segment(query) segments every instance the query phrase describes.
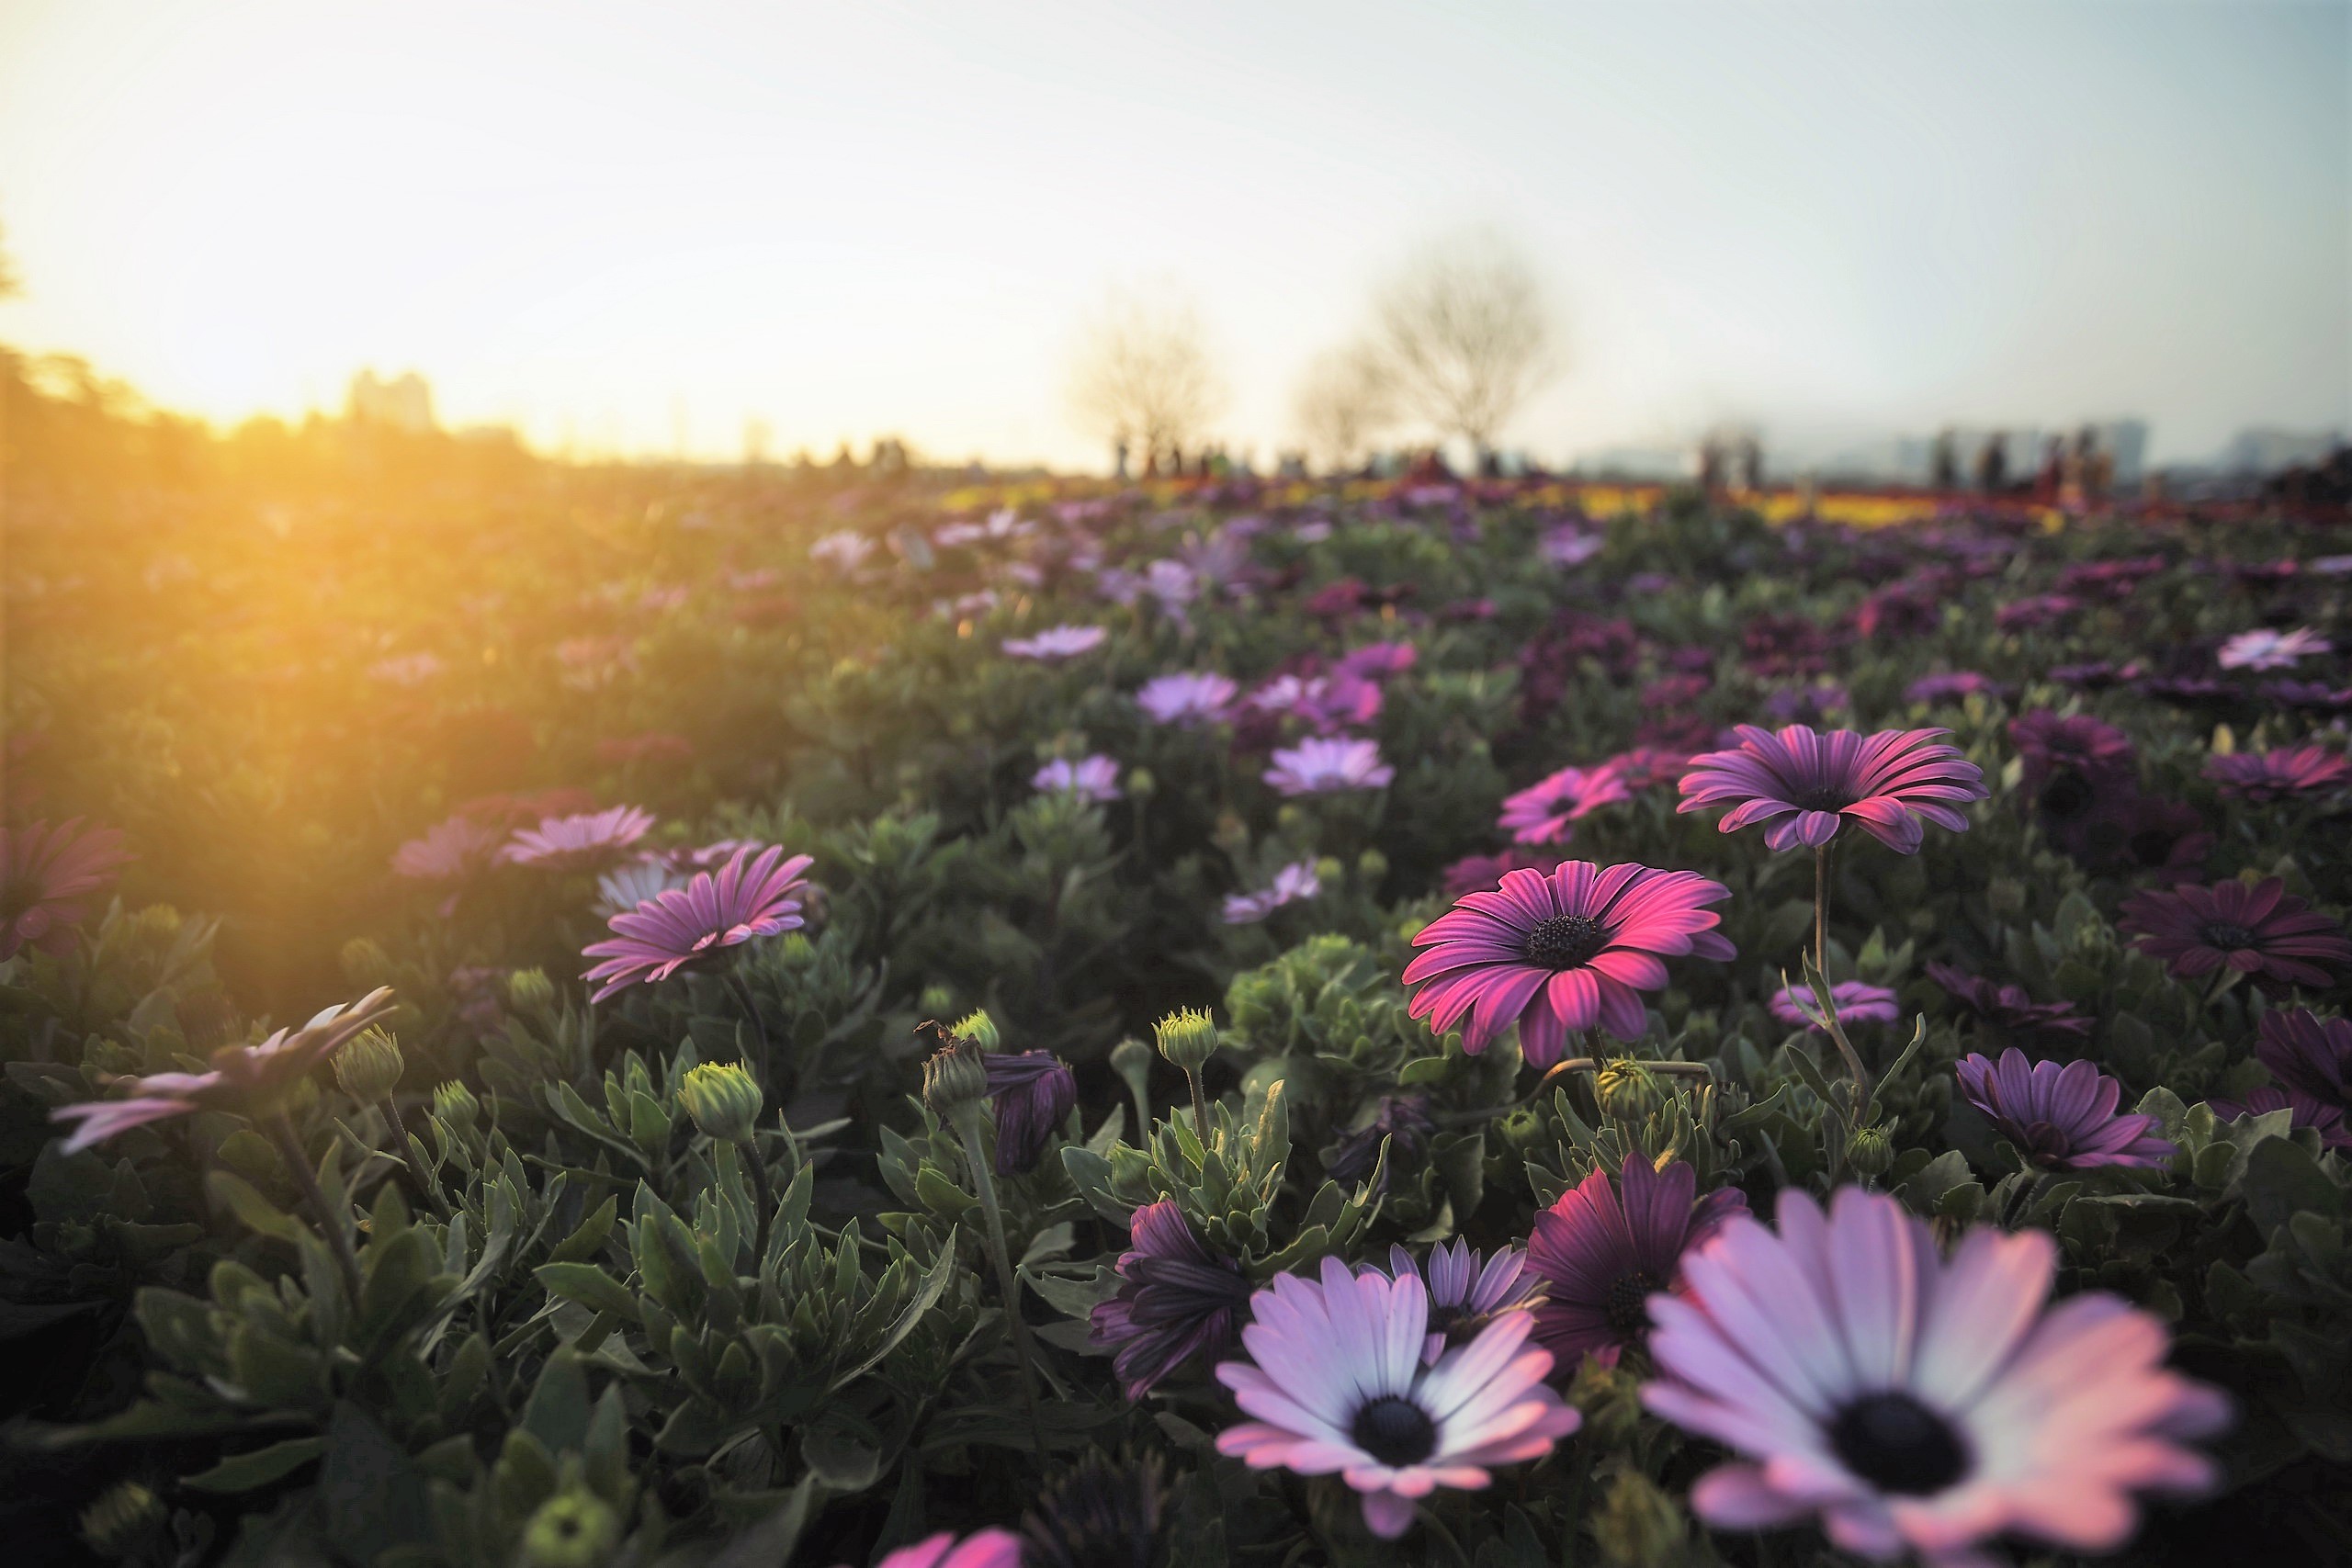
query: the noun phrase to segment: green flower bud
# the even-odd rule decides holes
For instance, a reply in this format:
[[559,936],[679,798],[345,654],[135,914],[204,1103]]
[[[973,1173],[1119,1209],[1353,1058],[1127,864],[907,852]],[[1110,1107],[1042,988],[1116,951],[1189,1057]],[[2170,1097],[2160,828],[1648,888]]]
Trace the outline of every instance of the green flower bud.
[[1317,880],[1327,888],[1339,886],[1344,878],[1345,869],[1341,862],[1332,856],[1324,856],[1317,859],[1315,868]]
[[460,1081],[453,1080],[438,1085],[434,1092],[435,1114],[459,1131],[470,1129],[477,1120],[481,1108],[480,1101],[469,1089]]
[[1125,791],[1130,797],[1139,799],[1148,798],[1156,793],[1157,784],[1155,776],[1148,769],[1138,767],[1130,771],[1125,781]]
[[926,987],[920,995],[917,1010],[924,1017],[934,1018],[946,1016],[954,1010],[956,993],[950,986],[935,983]]
[[142,908],[137,918],[139,929],[144,936],[166,941],[177,935],[183,922],[181,915],[172,905],[157,904]]
[[758,1083],[741,1066],[732,1063],[706,1063],[687,1070],[681,1083],[678,1098],[699,1130],[715,1140],[739,1144],[748,1142],[763,1110],[763,1094]]
[[1170,1015],[1155,1026],[1157,1048],[1162,1056],[1189,1074],[1196,1072],[1215,1055],[1220,1044],[1219,1033],[1210,1015],[1205,1010],[1187,1009]]
[[404,1059],[395,1038],[380,1030],[370,1028],[343,1046],[332,1059],[335,1078],[347,1095],[363,1105],[374,1104],[390,1096],[398,1084],[404,1069]]
[[1641,1063],[1629,1059],[1616,1059],[1604,1065],[1596,1077],[1596,1091],[1600,1109],[1608,1115],[1629,1121],[1643,1121],[1657,1111],[1665,1101],[1665,1092],[1658,1079]]
[[1122,1040],[1110,1053],[1109,1059],[1113,1067],[1127,1084],[1135,1100],[1141,1104],[1149,1104],[1148,1083],[1153,1049],[1138,1040],[1130,1037]]
[[1847,1153],[1849,1161],[1860,1175],[1872,1178],[1883,1175],[1894,1164],[1895,1154],[1888,1130],[1883,1125],[1860,1128],[1849,1139]]
[[999,1029],[986,1010],[976,1010],[954,1025],[950,1032],[956,1040],[975,1044],[984,1051],[992,1052],[1001,1049],[1002,1043]]
[[611,1506],[591,1492],[571,1488],[550,1498],[533,1514],[525,1529],[519,1556],[527,1568],[601,1568],[622,1541],[622,1519]]
[[805,970],[816,962],[817,951],[813,943],[801,932],[794,931],[786,934],[775,950],[784,966],[795,972]]
[[369,990],[390,983],[394,974],[390,958],[380,945],[368,938],[353,938],[343,944],[339,954],[340,966],[345,977],[355,988]]
[[543,970],[534,967],[515,971],[507,977],[506,988],[510,1005],[518,1012],[537,1012],[551,1009],[558,999],[555,984]]
[[1664,1568],[1680,1561],[1688,1532],[1687,1523],[1673,1499],[1638,1471],[1625,1470],[1612,1481],[1592,1524],[1604,1562],[1621,1568]]
[[987,1071],[982,1053],[977,1045],[962,1041],[956,1041],[933,1053],[924,1065],[923,1099],[932,1111],[944,1120],[953,1120],[959,1111],[984,1100],[987,1093]]
[[1388,874],[1390,863],[1385,856],[1374,847],[1366,850],[1358,857],[1357,869],[1359,876],[1367,886],[1377,886]]
[[110,1560],[126,1560],[138,1553],[166,1522],[169,1515],[160,1497],[138,1482],[122,1482],[108,1489],[80,1517],[83,1540],[96,1555]]

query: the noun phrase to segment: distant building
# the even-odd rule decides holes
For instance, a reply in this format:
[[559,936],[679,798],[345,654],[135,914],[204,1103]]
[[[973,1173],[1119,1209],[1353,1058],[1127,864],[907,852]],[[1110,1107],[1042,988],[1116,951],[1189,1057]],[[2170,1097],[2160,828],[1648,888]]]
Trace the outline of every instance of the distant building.
[[2324,461],[2335,447],[2344,444],[2343,432],[2294,432],[2274,427],[2259,427],[2244,430],[2225,446],[2219,466],[2226,472],[2265,476],[2296,466],[2314,466]]
[[428,382],[413,370],[390,380],[381,380],[369,367],[355,375],[349,386],[346,414],[354,423],[384,425],[413,434],[423,434],[435,428]]

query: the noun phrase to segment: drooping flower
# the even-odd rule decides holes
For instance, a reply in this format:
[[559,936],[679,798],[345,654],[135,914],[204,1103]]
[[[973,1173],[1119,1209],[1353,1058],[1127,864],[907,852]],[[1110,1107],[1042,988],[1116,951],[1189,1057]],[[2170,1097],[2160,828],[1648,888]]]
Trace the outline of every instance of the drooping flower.
[[1008,656],[1046,661],[1057,661],[1080,656],[1100,647],[1107,639],[1107,629],[1097,626],[1061,625],[1043,630],[1032,637],[1006,639],[1001,647]]
[[1048,1051],[1040,1049],[1018,1053],[990,1052],[985,1057],[988,1096],[995,1107],[997,1138],[993,1167],[999,1176],[1025,1175],[1035,1170],[1053,1134],[1059,1129],[1077,1100],[1077,1082],[1071,1068]]
[[2257,804],[2273,804],[2302,796],[2320,795],[2340,791],[2352,782],[2352,760],[2314,744],[2299,747],[2209,757],[2203,770],[2205,776],[2220,783],[2222,794]]
[[604,982],[592,999],[599,1002],[632,985],[658,982],[691,964],[746,942],[802,927],[802,876],[813,861],[805,854],[784,860],[781,847],[770,846],[754,855],[749,848],[740,850],[718,873],[699,872],[684,886],[665,889],[633,909],[612,916],[607,923],[614,935],[583,948],[582,956],[598,960],[582,977]]
[[1758,822],[1769,823],[1765,842],[1774,852],[1800,844],[1812,849],[1829,843],[1848,818],[1898,853],[1917,852],[1928,820],[1953,831],[1966,831],[1968,819],[1955,807],[1987,795],[1980,769],[1938,738],[1950,732],[1939,728],[1881,731],[1867,737],[1848,729],[1820,733],[1799,724],[1773,732],[1746,724],[1737,728],[1739,746],[1694,757],[1680,784],[1682,813],[1731,803],[1719,827],[1725,834]]
[[1290,863],[1279,868],[1271,886],[1258,891],[1228,895],[1223,904],[1223,920],[1227,925],[1250,924],[1264,920],[1277,908],[1291,902],[1315,897],[1322,891],[1314,861],[1308,860]]
[[1424,1364],[1433,1365],[1448,1348],[1471,1344],[1499,1313],[1525,1308],[1542,1295],[1544,1280],[1527,1270],[1527,1253],[1516,1247],[1505,1247],[1484,1258],[1463,1238],[1432,1246],[1425,1263],[1419,1263],[1402,1245],[1391,1245],[1387,1272],[1393,1278],[1419,1277],[1428,1290],[1429,1310],[1422,1355]]
[[1122,799],[1117,761],[1107,755],[1094,754],[1074,761],[1060,758],[1047,761],[1031,777],[1032,787],[1044,794],[1073,794],[1088,801],[1102,803]]
[[1394,767],[1382,761],[1377,743],[1372,739],[1308,738],[1295,748],[1272,751],[1272,765],[1263,774],[1264,780],[1285,796],[1385,788],[1394,778]]
[[2225,640],[2215,656],[2222,669],[2267,671],[2291,668],[2302,659],[2333,651],[2329,639],[2306,627],[2283,632],[2261,627],[2237,634]]
[[1938,985],[2013,1041],[2039,1046],[2060,1046],[2088,1038],[2095,1021],[2076,1014],[2073,1002],[2035,1003],[2021,986],[2002,986],[1940,963],[1931,961],[1924,967]]
[[1114,1266],[1122,1282],[1115,1296],[1091,1309],[1090,1338],[1096,1347],[1114,1350],[1114,1370],[1130,1401],[1140,1402],[1158,1384],[1196,1355],[1216,1355],[1229,1347],[1250,1299],[1250,1287],[1236,1260],[1211,1252],[1196,1235],[1172,1198],[1139,1207],[1130,1218],[1131,1245]]
[[1002,1529],[989,1528],[958,1540],[951,1532],[942,1531],[914,1544],[892,1551],[883,1558],[876,1568],[1023,1568],[1022,1539]]
[[1604,806],[1632,798],[1623,780],[1605,767],[1588,770],[1570,766],[1550,775],[1529,788],[1505,797],[1498,827],[1511,831],[1514,842],[1524,844],[1566,843],[1572,836],[1571,824]]
[[507,835],[461,813],[431,827],[419,838],[403,842],[391,856],[391,869],[400,876],[421,881],[461,882],[491,865]]
[[1215,672],[1176,672],[1155,677],[1136,692],[1136,702],[1155,723],[1165,725],[1193,726],[1219,721],[1234,700],[1238,689],[1233,680]]
[[1160,1559],[1169,1492],[1164,1463],[1156,1454],[1114,1456],[1091,1448],[1069,1470],[1047,1483],[1022,1521],[1023,1568],[1152,1568]]
[[1973,1229],[1949,1260],[1939,1258],[1928,1225],[1890,1197],[1845,1188],[1826,1216],[1806,1193],[1783,1190],[1776,1233],[1743,1215],[1684,1258],[1688,1299],[1652,1297],[1651,1352],[1663,1376],[1643,1391],[1652,1411],[1747,1456],[1704,1475],[1690,1493],[1693,1508],[1710,1525],[1734,1530],[1783,1527],[1818,1517],[1834,1547],[1884,1562],[1915,1551],[1932,1568],[1984,1563],[1976,1543],[2010,1531],[2087,1552],[2119,1548],[2134,1526],[2133,1491],[2192,1491],[2211,1483],[2215,1467],[2179,1442],[2225,1426],[2229,1406],[2218,1393],[2162,1369],[2167,1337],[2158,1320],[2109,1293],[2086,1293],[2046,1308],[2057,1249],[2047,1232]]
[[1337,1258],[1325,1258],[1318,1282],[1284,1273],[1251,1299],[1252,1321],[1242,1336],[1251,1359],[1221,1362],[1216,1373],[1251,1419],[1218,1434],[1217,1449],[1258,1470],[1283,1468],[1304,1475],[1340,1473],[1361,1496],[1366,1526],[1382,1540],[1396,1540],[1410,1528],[1418,1501],[1442,1486],[1476,1490],[1489,1485],[1492,1466],[1539,1459],[1580,1425],[1580,1416],[1543,1382],[1554,1360],[1546,1351],[1524,1347],[1533,1322],[1523,1311],[1501,1314],[1470,1344],[1425,1367],[1420,1358],[1429,1312],[1429,1295],[1418,1276],[1392,1280],[1374,1269],[1357,1275]]
[[2248,975],[2266,994],[2281,994],[2295,985],[2324,990],[2334,982],[2323,964],[2352,964],[2352,945],[2335,920],[2308,909],[2304,900],[2285,892],[2282,879],[2272,877],[2251,886],[2238,880],[2139,893],[2120,907],[2119,930],[2133,933],[2139,949],[2166,963],[2175,976],[2196,979],[2224,965]]
[[2290,1130],[2311,1129],[2318,1132],[2325,1147],[2352,1150],[2352,1129],[2346,1126],[2345,1110],[2280,1085],[2262,1085],[2252,1089],[2241,1100],[2215,1096],[2207,1101],[2218,1122],[2233,1122],[2250,1115],[2260,1115],[2283,1109],[2290,1111]]
[[[1831,988],[1837,1021],[1843,1025],[1870,1022],[1894,1022],[1897,1017],[1896,994],[1891,989],[1858,981],[1837,982]],[[1816,1030],[1824,1029],[1818,1002],[1810,987],[1794,982],[1774,992],[1767,1005],[1773,1018],[1790,1026],[1807,1025]]]
[[1725,886],[1689,872],[1567,861],[1548,875],[1527,870],[1507,873],[1496,892],[1468,894],[1412,939],[1423,949],[1404,970],[1403,984],[1419,987],[1408,1010],[1441,1034],[1460,1026],[1465,1051],[1475,1055],[1514,1021],[1527,1062],[1545,1069],[1563,1058],[1567,1034],[1600,1024],[1623,1040],[1639,1039],[1647,1024],[1639,992],[1664,987],[1668,976],[1660,956],[1735,957],[1734,946],[1714,931],[1721,918],[1704,907],[1730,897]]
[[1641,1343],[1648,1332],[1647,1301],[1655,1292],[1680,1290],[1679,1263],[1688,1249],[1710,1235],[1732,1214],[1746,1212],[1746,1200],[1737,1189],[1726,1187],[1698,1196],[1696,1169],[1679,1159],[1655,1165],[1638,1151],[1627,1158],[1617,1184],[1599,1168],[1537,1217],[1528,1246],[1528,1271],[1544,1283],[1545,1298],[1536,1308],[1536,1336],[1568,1372],[1589,1354],[1604,1366],[1614,1366],[1624,1348]]
[[2159,1134],[2159,1117],[2137,1113],[2118,1113],[2121,1086],[2087,1061],[2030,1063],[2024,1053],[2012,1045],[1996,1061],[1973,1053],[1957,1062],[1955,1071],[1965,1096],[2035,1168],[2074,1171],[2109,1166],[2158,1169],[2169,1164],[2177,1146]]
[[113,882],[121,865],[135,858],[123,846],[125,838],[119,829],[82,829],[85,818],[76,817],[51,827],[44,821],[16,829],[0,829],[0,960],[9,959],[27,945],[55,956],[70,948],[72,929],[84,919],[86,900]]
[[315,1067],[390,1013],[394,1006],[391,989],[381,987],[356,1002],[323,1009],[298,1030],[280,1029],[257,1044],[226,1044],[209,1053],[208,1071],[197,1074],[172,1072],[114,1080],[130,1092],[124,1098],[88,1101],[59,1107],[51,1113],[52,1122],[81,1123],[62,1147],[73,1154],[133,1127],[202,1110],[227,1109],[251,1115],[266,1113]]
[[535,828],[518,829],[498,856],[504,863],[551,872],[593,871],[614,863],[655,825],[651,814],[634,807],[616,807],[604,811],[545,818]]

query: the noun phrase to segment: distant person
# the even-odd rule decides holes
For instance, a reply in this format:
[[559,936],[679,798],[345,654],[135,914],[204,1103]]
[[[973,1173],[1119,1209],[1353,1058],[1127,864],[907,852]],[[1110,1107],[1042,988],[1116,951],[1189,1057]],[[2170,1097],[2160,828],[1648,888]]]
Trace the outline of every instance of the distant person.
[[1976,477],[1979,490],[1986,496],[1997,496],[2005,491],[2008,483],[2007,437],[2006,432],[1995,431],[1987,439],[1978,457]]
[[1122,437],[1115,444],[1115,478],[1124,483],[1128,478],[1130,449],[1127,440]]
[[1930,468],[1930,487],[1938,492],[1950,492],[1960,488],[1960,474],[1956,435],[1949,426],[1938,433],[1931,448]]
[[1699,485],[1704,494],[1713,496],[1720,493],[1724,487],[1724,456],[1721,443],[1711,434],[1702,440],[1699,456]]

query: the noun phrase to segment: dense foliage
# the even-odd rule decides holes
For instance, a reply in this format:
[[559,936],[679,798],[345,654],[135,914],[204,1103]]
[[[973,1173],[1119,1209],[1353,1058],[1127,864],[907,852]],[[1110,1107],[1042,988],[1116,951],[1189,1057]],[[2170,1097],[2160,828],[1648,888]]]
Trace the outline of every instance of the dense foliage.
[[[17,416],[90,450],[19,479],[10,580],[8,949],[0,975],[0,1322],[13,1380],[11,1532],[129,1563],[864,1563],[945,1530],[1025,1529],[1027,1562],[1777,1563],[1820,1559],[1904,1552],[1821,1504],[1728,1526],[1725,1436],[1692,1416],[1696,1339],[1789,1191],[1814,1195],[1842,1226],[1887,1193],[1965,1269],[1996,1253],[1973,1226],[2045,1235],[2058,1297],[2118,1296],[2186,1382],[2172,1481],[2116,1530],[2132,1562],[2352,1552],[2352,1285],[2341,1007],[2352,969],[2342,647],[2352,632],[2352,530],[2323,517],[2089,516],[1871,502],[1885,526],[1765,518],[1736,498],[1603,494],[1555,485],[962,489],[921,476],[562,470],[448,443],[330,426],[130,453],[155,427],[15,382]],[[1423,1288],[1444,1308],[1430,1359],[1460,1382],[1465,1340],[1527,1330],[1558,1357],[1495,1395],[1535,1436],[1404,1503],[1269,1436],[1267,1384]],[[1745,726],[1949,732],[1951,805],[1865,823],[1820,792],[1748,827],[1682,781]],[[1498,885],[1547,890],[1501,964],[1583,975],[1610,924],[1568,904],[1566,861],[1688,873],[1689,921],[1593,982],[1431,1008],[1442,953]],[[1659,1190],[1672,1237],[1639,1288],[1573,1320],[1576,1237]],[[1867,1478],[1900,1502],[2001,1456],[1923,1447],[1874,1405],[1872,1437],[1915,1461]],[[1334,1418],[1366,1452],[1423,1452],[1400,1405]],[[2064,1464],[2155,1451],[2154,1430],[2073,1432]],[[1527,1269],[1481,1299],[1454,1279],[1455,1240]],[[2091,1357],[2070,1373],[2129,1403],[2163,1374]],[[1859,1470],[1861,1401],[1824,1440]]]

